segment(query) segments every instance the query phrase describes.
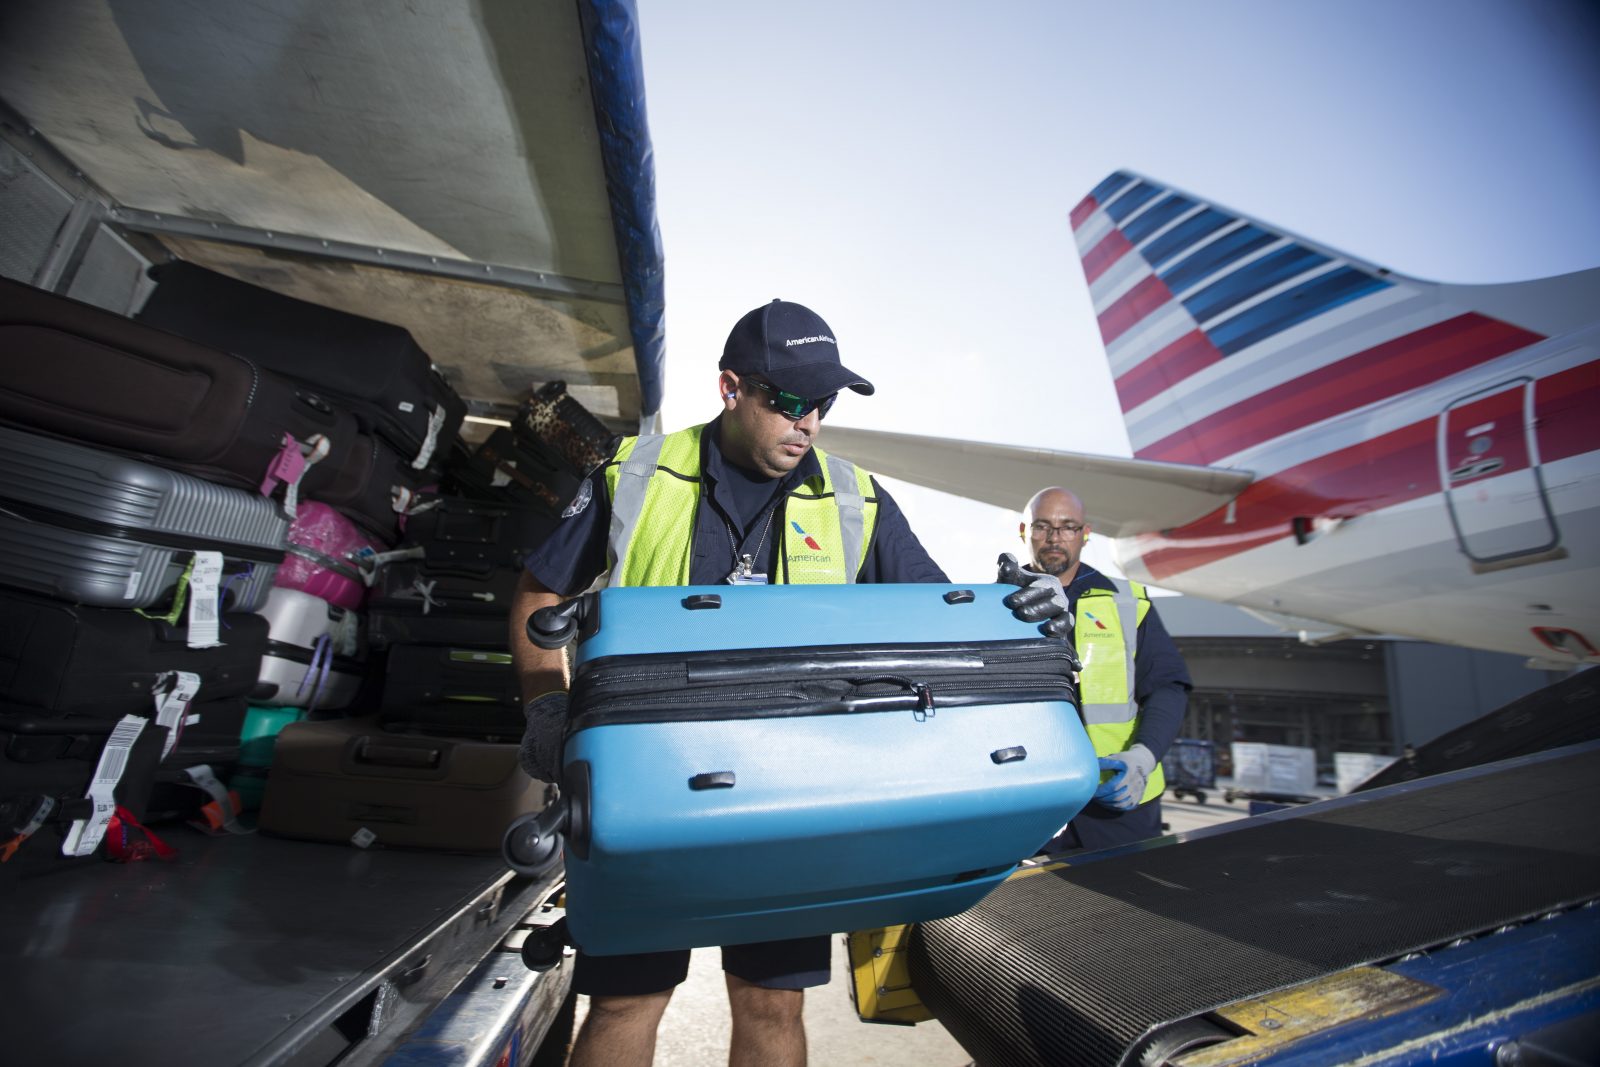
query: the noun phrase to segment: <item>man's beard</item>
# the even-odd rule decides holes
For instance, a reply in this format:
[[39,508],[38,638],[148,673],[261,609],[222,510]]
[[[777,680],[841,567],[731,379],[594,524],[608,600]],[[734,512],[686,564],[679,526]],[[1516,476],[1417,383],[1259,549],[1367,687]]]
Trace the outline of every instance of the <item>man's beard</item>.
[[1048,563],[1038,560],[1034,561],[1033,569],[1044,573],[1059,576],[1072,567],[1073,561],[1069,555],[1062,553],[1058,563]]

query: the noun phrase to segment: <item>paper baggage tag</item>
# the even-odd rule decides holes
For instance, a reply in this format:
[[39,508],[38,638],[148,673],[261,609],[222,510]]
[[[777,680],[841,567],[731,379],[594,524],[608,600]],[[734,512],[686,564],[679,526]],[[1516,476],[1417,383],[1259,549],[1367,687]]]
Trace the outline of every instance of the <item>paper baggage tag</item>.
[[32,816],[22,824],[9,828],[15,831],[15,836],[0,846],[0,863],[8,862],[22,844],[44,825],[54,813],[59,803],[54,797],[40,796]]
[[187,768],[183,772],[190,782],[208,794],[211,798],[222,830],[236,834],[247,834],[254,832],[239,823],[228,790],[206,763]]
[[360,655],[360,617],[357,612],[335,608],[329,608],[330,624],[327,631],[333,655],[348,658],[354,658]]
[[362,568],[362,576],[366,585],[371,586],[375,583],[379,571],[388,564],[396,561],[414,559],[424,559],[426,552],[424,546],[417,545],[410,548],[393,550],[388,552],[374,553],[368,548],[364,548],[358,558]]
[[87,794],[94,806],[93,814],[88,818],[74,821],[63,842],[62,854],[71,857],[91,855],[102,841],[115,809],[114,791],[126,769],[129,754],[146,724],[146,719],[132,714],[124,716],[112,731],[103,750]]
[[189,605],[187,635],[187,645],[191,648],[207,648],[219,646],[219,589],[224,559],[219,551],[197,551],[189,581]]
[[424,470],[436,449],[439,435],[445,423],[446,413],[441,406],[435,406],[431,411],[425,437],[418,454],[410,465],[417,470]]
[[158,677],[152,688],[155,704],[157,725],[166,727],[168,731],[162,754],[163,761],[177,743],[183,729],[191,721],[187,711],[202,683],[198,674],[184,671],[170,671]]

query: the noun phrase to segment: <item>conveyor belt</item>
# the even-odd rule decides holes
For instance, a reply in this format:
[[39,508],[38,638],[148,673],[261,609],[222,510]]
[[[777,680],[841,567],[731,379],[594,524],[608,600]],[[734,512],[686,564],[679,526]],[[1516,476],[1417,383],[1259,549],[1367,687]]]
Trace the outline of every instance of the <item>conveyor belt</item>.
[[1240,829],[1013,878],[967,913],[920,926],[909,947],[912,982],[922,1001],[981,1065],[1071,1064],[1077,1067],[1134,1063],[1144,1037],[1160,1026],[1355,965],[1381,961],[1600,896],[1600,745],[1593,744],[1401,785],[1262,819]]

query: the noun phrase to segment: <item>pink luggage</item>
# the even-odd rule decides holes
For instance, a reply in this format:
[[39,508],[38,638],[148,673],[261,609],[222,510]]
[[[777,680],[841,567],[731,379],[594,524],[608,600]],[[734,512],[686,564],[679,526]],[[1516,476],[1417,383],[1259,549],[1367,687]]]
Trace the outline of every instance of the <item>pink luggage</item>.
[[376,543],[341,513],[323,502],[307,501],[298,505],[297,516],[289,528],[287,554],[274,579],[275,586],[304,591],[342,608],[358,609],[365,599],[367,587],[362,578],[358,561],[364,556],[387,551],[386,546]]

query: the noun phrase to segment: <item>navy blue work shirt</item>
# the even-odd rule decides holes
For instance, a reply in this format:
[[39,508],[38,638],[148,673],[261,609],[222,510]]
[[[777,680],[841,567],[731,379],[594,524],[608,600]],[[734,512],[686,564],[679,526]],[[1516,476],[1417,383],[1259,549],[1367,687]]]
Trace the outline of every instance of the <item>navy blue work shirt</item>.
[[[707,425],[701,439],[701,493],[692,540],[689,582],[694,585],[723,584],[743,553],[753,556],[755,571],[776,575],[783,500],[808,477],[820,477],[822,472],[814,450],[809,450],[793,470],[764,489],[765,480],[730,463],[719,448],[721,416]],[[549,538],[525,559],[526,569],[549,590],[561,596],[574,596],[589,588],[606,569],[611,510],[603,465],[588,477],[589,502],[564,517]],[[859,581],[865,583],[944,583],[949,580],[919,542],[896,503],[874,477],[872,498],[877,504],[877,517]]]
[[[1152,604],[1137,629],[1135,663],[1135,701],[1139,707],[1138,721],[1133,741],[1145,745],[1159,762],[1164,756],[1181,729],[1192,682],[1182,657]],[[1080,562],[1078,570],[1066,591],[1076,619],[1078,598],[1089,589],[1115,590],[1114,582],[1088,564]]]

